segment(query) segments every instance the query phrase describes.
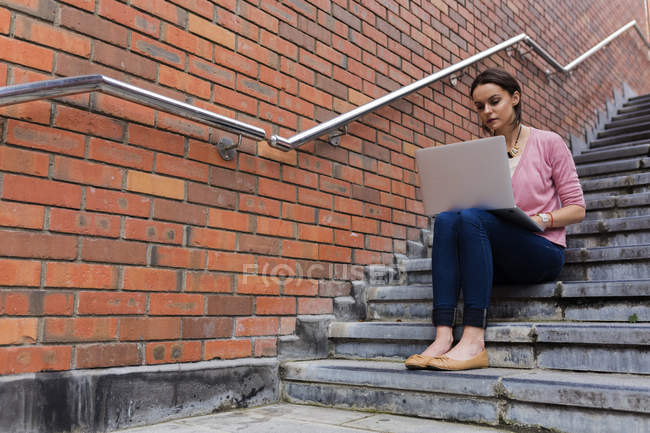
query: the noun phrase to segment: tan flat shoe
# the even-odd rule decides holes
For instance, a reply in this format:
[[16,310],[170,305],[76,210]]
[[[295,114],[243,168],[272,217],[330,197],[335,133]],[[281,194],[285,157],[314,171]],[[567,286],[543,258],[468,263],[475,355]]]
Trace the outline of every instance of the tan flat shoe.
[[472,358],[467,360],[455,360],[443,355],[439,357],[435,357],[428,361],[426,365],[426,368],[438,370],[445,370],[454,371],[474,369],[485,368],[489,365],[487,352],[484,348],[479,354]]
[[435,357],[424,356],[419,354],[414,354],[408,358],[405,362],[406,368],[411,369],[426,369],[429,362],[433,360]]

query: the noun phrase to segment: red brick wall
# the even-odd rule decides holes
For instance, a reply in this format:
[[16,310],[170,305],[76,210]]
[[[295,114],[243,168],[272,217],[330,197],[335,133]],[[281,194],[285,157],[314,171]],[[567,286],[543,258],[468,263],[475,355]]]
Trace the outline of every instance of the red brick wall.
[[[427,221],[421,214],[413,156],[416,148],[477,136],[479,128],[466,93],[475,70],[497,64],[517,73],[524,86],[524,120],[537,127],[553,129],[566,137],[584,132],[624,80],[639,93],[650,92],[647,52],[636,34],[630,31],[568,76],[545,77],[546,64],[533,54],[521,55],[525,47],[495,56],[463,75],[455,88],[447,79],[351,125],[339,149],[322,142],[309,143],[296,152],[283,153],[246,139],[235,161],[223,161],[210,143],[224,133],[102,94],[87,94],[2,108],[0,115],[0,374],[276,355],[276,337],[294,332],[296,314],[332,313],[333,297],[350,294],[348,280],[359,278],[362,264],[391,262],[393,253],[405,253],[407,239],[417,240]],[[642,1],[582,0],[573,2],[380,0],[291,0],[280,2],[261,0],[2,0],[0,8],[0,85],[97,72],[265,128],[268,134],[292,135],[524,31],[565,64],[633,18],[645,29]]]

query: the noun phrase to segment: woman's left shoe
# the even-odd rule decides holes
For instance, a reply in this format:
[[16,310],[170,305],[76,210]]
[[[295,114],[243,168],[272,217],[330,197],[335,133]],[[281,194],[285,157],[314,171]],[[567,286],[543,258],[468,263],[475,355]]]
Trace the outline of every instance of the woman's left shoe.
[[455,360],[444,355],[430,359],[426,364],[426,368],[437,370],[446,370],[453,371],[474,369],[485,368],[489,366],[487,351],[484,349],[479,354],[472,358],[467,360]]
[[411,369],[426,369],[429,362],[436,358],[434,357],[424,356],[419,354],[415,354],[406,359],[405,364],[406,368]]

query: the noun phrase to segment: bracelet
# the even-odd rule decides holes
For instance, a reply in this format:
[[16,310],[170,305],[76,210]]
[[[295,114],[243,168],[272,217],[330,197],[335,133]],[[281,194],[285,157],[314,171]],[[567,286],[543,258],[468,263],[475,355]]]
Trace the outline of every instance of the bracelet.
[[551,222],[549,228],[553,228],[554,221],[553,216],[551,212],[548,212],[549,217],[550,215]]

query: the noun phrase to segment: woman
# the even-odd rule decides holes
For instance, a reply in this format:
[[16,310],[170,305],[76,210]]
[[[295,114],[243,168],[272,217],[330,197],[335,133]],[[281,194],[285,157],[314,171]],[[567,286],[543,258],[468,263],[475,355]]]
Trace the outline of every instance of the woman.
[[[484,344],[486,321],[492,284],[532,284],[556,279],[564,262],[565,226],[582,221],[585,215],[585,204],[572,156],[560,136],[551,132],[534,129],[521,123],[521,89],[516,79],[505,71],[488,69],[476,77],[471,87],[470,94],[483,127],[492,134],[505,136],[510,164],[515,203],[545,229],[542,233],[534,233],[501,219],[490,213],[479,209],[443,212],[435,218],[432,258],[435,340],[423,353],[411,356],[405,363],[408,368],[426,368],[444,370],[459,370],[488,367],[488,359]],[[464,301],[463,317],[464,328],[461,340],[452,348],[453,338],[452,334],[459,291],[462,286]]]

